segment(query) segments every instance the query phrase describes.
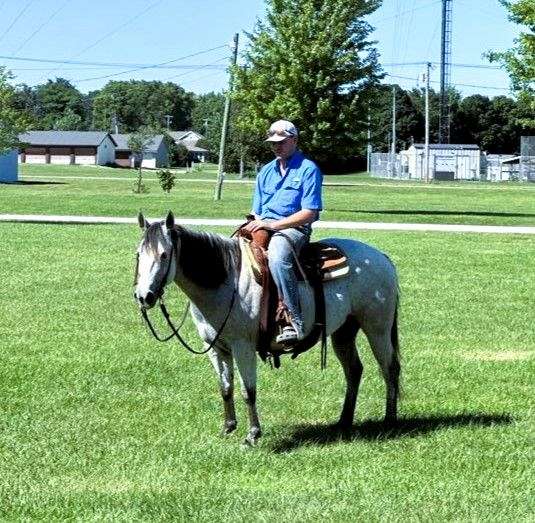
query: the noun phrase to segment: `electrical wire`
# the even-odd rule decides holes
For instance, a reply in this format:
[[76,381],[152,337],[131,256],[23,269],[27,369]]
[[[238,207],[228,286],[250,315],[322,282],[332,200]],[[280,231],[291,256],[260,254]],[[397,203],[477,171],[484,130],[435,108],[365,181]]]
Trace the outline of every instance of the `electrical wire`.
[[26,11],[35,0],[28,0],[28,1],[25,6],[21,9],[12,22],[7,28],[0,36],[0,41],[5,37],[20,18]]
[[369,23],[373,25],[383,21],[404,16],[413,12],[419,10],[432,6],[442,3],[442,0],[435,0],[435,1],[427,4],[416,7],[414,9],[401,12],[395,15],[386,17],[379,19],[375,20],[371,20]]
[[[199,67],[195,65],[170,65],[148,64],[127,63],[119,62],[92,62],[86,61],[64,60],[47,59],[9,56],[0,55],[0,59],[28,62],[41,63],[55,63],[69,65],[98,66],[100,68],[109,67],[113,68],[132,67],[141,67],[167,69],[180,69],[192,67]],[[49,68],[41,68],[41,70],[46,70]],[[221,48],[226,47],[226,45],[222,45]]]
[[86,78],[75,80],[70,81],[74,83],[78,83],[88,81],[104,79],[128,73],[146,69],[151,69],[160,66],[165,65],[189,58],[193,57],[226,47],[229,44],[225,44],[216,47],[198,52],[175,59],[157,64],[151,64],[151,65],[133,68],[131,69],[109,74],[96,77]]
[[46,19],[34,32],[15,49],[12,53],[14,56],[18,52],[30,41],[42,30],[42,28],[48,24],[71,0],[66,0],[63,4]]
[[[164,0],[157,0],[151,4],[134,15],[121,25],[116,27],[111,31],[107,33],[88,46],[84,48],[80,51],[71,57],[71,59],[76,58],[84,53],[89,50],[93,48],[104,40],[115,34],[121,30],[125,27],[132,23],[144,14],[162,2]],[[46,76],[50,76],[54,72],[62,70],[60,66],[59,68],[55,68],[49,71]]]
[[[163,80],[165,81],[185,76],[190,74],[199,70],[202,70],[211,67],[217,66],[219,62],[228,60],[230,58],[228,56],[224,56],[217,60],[213,63],[200,66],[186,73],[184,73],[177,75],[173,75],[169,77],[167,77]],[[226,65],[225,68],[226,70]]]

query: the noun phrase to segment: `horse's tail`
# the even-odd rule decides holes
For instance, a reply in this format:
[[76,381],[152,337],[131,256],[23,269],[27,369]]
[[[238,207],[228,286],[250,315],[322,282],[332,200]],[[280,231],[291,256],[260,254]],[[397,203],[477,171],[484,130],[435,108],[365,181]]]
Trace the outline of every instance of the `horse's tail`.
[[392,359],[389,368],[389,377],[395,388],[396,396],[398,399],[401,394],[400,376],[401,372],[399,339],[398,326],[398,312],[400,297],[398,288],[397,290],[396,303],[393,321],[391,329],[391,343],[393,350]]

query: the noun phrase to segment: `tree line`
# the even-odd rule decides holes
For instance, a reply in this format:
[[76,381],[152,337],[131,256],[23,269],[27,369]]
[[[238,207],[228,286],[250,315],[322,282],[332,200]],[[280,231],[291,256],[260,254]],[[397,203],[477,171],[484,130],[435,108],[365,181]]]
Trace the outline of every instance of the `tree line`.
[[[235,171],[242,159],[250,169],[257,162],[270,158],[270,152],[261,140],[270,122],[280,118],[292,120],[299,127],[302,149],[329,170],[355,168],[365,158],[369,118],[373,151],[390,150],[392,111],[392,85],[387,85],[373,37],[373,27],[365,20],[381,5],[381,0],[266,0],[266,17],[255,26],[243,55],[244,64],[232,70],[235,83],[227,148],[226,169]],[[10,96],[12,107],[32,129],[104,130],[131,133],[143,128],[163,129],[167,118],[171,117],[170,130],[192,129],[205,137],[204,146],[210,150],[214,161],[218,152],[225,93],[195,94],[172,82],[146,81],[111,81],[99,90],[83,94],[67,80],[59,78],[37,86],[17,85]],[[505,53],[490,53],[489,59],[502,62],[511,75],[514,97],[476,95],[464,97],[455,89],[449,91],[452,143],[473,143],[492,153],[518,153],[520,135],[533,133],[535,108],[533,88],[534,68],[528,31],[527,38],[521,37],[516,47]],[[424,93],[422,89],[407,90],[396,85],[396,148],[400,150],[424,139]],[[504,3],[515,22],[530,26],[535,10],[530,0],[518,0]],[[432,89],[430,95],[431,142],[438,141],[439,95]]]

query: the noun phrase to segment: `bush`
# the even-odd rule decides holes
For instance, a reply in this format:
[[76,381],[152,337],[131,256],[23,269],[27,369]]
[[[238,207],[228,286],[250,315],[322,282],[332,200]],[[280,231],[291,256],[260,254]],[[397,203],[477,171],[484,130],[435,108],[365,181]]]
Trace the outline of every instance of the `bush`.
[[175,186],[175,182],[176,176],[174,173],[167,169],[158,170],[156,174],[159,181],[161,187],[164,192],[170,193],[171,189]]

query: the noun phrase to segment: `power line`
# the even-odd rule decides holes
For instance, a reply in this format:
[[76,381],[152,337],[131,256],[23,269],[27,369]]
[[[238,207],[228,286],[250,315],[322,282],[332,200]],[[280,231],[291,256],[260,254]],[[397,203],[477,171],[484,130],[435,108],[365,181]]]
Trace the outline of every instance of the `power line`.
[[25,12],[29,7],[35,0],[28,0],[27,4],[21,9],[12,22],[0,37],[0,41],[1,40],[8,34],[11,29]]
[[[493,90],[509,91],[509,88],[485,85],[478,85],[459,83],[452,83],[451,86],[466,87],[477,88]],[[386,73],[386,75],[390,78],[409,80],[416,82],[420,81],[418,78],[405,76],[393,75]],[[440,84],[440,81],[434,81],[430,80],[430,83]]]
[[213,51],[227,46],[227,44],[219,46],[205,50],[168,61],[157,64],[133,68],[131,69],[109,74],[96,77],[87,78],[76,80],[70,80],[75,83],[104,79],[145,69],[149,69],[160,66],[165,65],[189,58],[193,57]]
[[416,7],[413,9],[398,13],[395,15],[382,18],[374,21],[370,21],[370,24],[376,25],[379,21],[380,22],[394,18],[398,18],[414,12],[415,11],[429,7],[441,3],[441,0],[435,0],[435,1],[427,4]]
[[[199,67],[196,65],[179,65],[145,64],[134,63],[114,62],[98,62],[67,60],[61,60],[38,58],[8,56],[0,55],[0,59],[28,62],[41,63],[47,63],[71,65],[96,66],[100,68],[109,67],[113,68],[132,67],[142,67],[168,69],[182,69],[192,67]],[[48,70],[48,68],[41,68],[41,70]],[[222,45],[221,48],[226,47],[226,45]]]
[[[118,32],[128,25],[136,20],[141,16],[162,2],[164,0],[157,0],[139,12],[134,15],[128,20],[124,23],[98,39],[97,40],[74,55],[70,58],[76,58],[90,49],[91,49],[100,43],[107,38]],[[57,68],[50,70],[47,76],[56,71],[61,70],[61,68]]]
[[104,40],[120,31],[125,27],[132,23],[147,12],[155,7],[164,0],[157,0],[147,7],[136,14],[131,18],[127,21],[113,30],[106,34],[90,45],[86,47],[80,51],[75,55],[71,58],[76,58],[87,51],[93,48]]
[[17,48],[13,51],[13,55],[21,50],[29,41],[33,39],[38,32],[42,30],[42,28],[46,25],[65,7],[71,0],[66,0],[62,5],[47,18],[45,22],[44,22]]
[[[217,60],[213,63],[200,66],[198,66],[194,69],[186,73],[184,73],[177,75],[173,75],[169,77],[164,78],[164,80],[168,80],[185,76],[194,72],[208,68],[213,67],[217,67],[219,62],[228,60],[228,56],[224,56]],[[228,68],[224,65],[224,69]]]

